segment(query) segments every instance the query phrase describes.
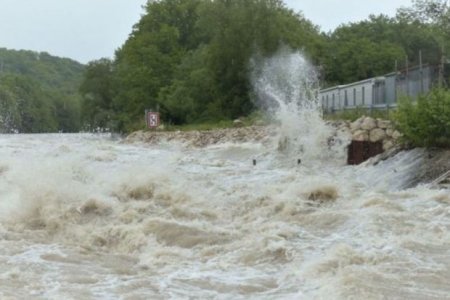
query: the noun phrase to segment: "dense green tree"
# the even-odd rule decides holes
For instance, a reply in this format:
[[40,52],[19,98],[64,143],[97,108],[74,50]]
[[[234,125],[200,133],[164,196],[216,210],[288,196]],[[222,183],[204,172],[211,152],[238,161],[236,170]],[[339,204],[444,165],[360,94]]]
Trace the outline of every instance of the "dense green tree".
[[211,100],[218,99],[219,92],[214,81],[214,77],[210,70],[205,63],[207,47],[203,47],[191,52],[185,58],[178,67],[173,81],[171,85],[161,89],[158,98],[163,105],[162,109],[166,117],[173,123],[180,124],[208,120],[213,115],[219,118],[220,112],[218,107],[213,106],[217,104]]
[[420,25],[433,25],[437,31],[442,33],[446,33],[447,37],[450,36],[450,5],[447,0],[412,0],[413,4],[412,7],[403,7],[398,9],[397,18],[404,21],[409,22],[416,22]]
[[421,28],[422,32],[427,32],[427,34],[433,36],[440,49],[439,50],[438,55],[435,55],[436,59],[435,63],[437,63],[441,57],[446,55],[450,50],[450,3],[445,0],[413,0],[413,4],[411,7],[399,8],[397,15],[397,19],[404,24],[411,24],[417,27]]
[[141,122],[143,111],[147,108],[160,109],[165,119],[177,123],[181,123],[234,118],[251,113],[253,104],[250,98],[250,58],[257,53],[263,56],[271,55],[282,45],[288,45],[295,49],[302,49],[309,53],[314,61],[319,62],[324,48],[324,39],[317,27],[300,15],[286,8],[281,0],[250,0],[246,1],[230,0],[209,1],[205,0],[167,0],[149,2],[146,7],[146,13],[135,27],[127,42],[117,51],[112,79],[117,89],[113,98],[113,107],[119,130],[129,130],[135,128]]
[[80,98],[78,90],[82,77],[84,66],[72,60],[68,59],[55,57],[48,54],[29,51],[17,51],[0,48],[0,127],[0,131],[5,132],[15,131],[24,132],[53,132],[57,131],[74,132],[80,130]]
[[188,50],[195,47],[197,34],[194,29],[197,18],[197,7],[200,0],[168,0],[149,2],[146,7],[146,13],[135,27],[127,42],[116,52],[115,69],[114,75],[116,79],[118,91],[113,100],[113,106],[116,113],[115,117],[120,130],[129,130],[136,127],[135,123],[140,123],[145,109],[155,109],[159,106],[165,106],[158,102],[158,95],[161,89],[171,84],[174,72]]
[[[207,52],[206,61],[214,80],[218,94],[213,107],[222,115],[227,118],[233,118],[248,114],[253,107],[252,103],[249,98],[249,93],[251,89],[250,80],[250,59],[256,52],[264,56],[272,55],[281,45],[288,45],[295,49],[303,48],[308,52],[313,53],[312,49],[320,42],[320,35],[318,29],[300,15],[286,8],[282,1],[274,0],[245,1],[233,0],[212,1],[204,5],[199,24],[204,28],[209,31],[210,41]],[[210,114],[215,118],[213,110]]]
[[90,62],[86,67],[84,79],[80,87],[80,92],[82,96],[82,110],[81,108],[83,122],[88,129],[103,128],[109,128],[113,126],[111,117],[113,113],[112,109],[113,87],[113,64],[111,60],[104,58],[99,60]]
[[43,132],[53,132],[58,130],[56,120],[52,115],[53,110],[50,102],[46,100],[49,95],[42,90],[36,82],[34,82],[27,77],[16,75],[7,75],[1,77],[2,85],[2,94],[8,102],[7,107],[8,111],[3,114],[9,116],[9,120],[5,125],[4,131],[15,131],[32,133]]
[[81,103],[80,96],[76,95],[63,95],[59,93],[54,93],[49,95],[49,97],[53,98],[53,117],[56,119],[58,131],[63,132],[78,132],[81,128]]
[[344,83],[385,74],[394,71],[396,63],[399,68],[404,68],[407,60],[409,66],[419,64],[419,53],[422,52],[423,63],[436,64],[439,59],[440,47],[436,36],[426,24],[405,21],[381,15],[379,16],[370,16],[368,20],[340,26],[330,35],[328,45],[328,54],[326,64],[326,79],[331,83]]

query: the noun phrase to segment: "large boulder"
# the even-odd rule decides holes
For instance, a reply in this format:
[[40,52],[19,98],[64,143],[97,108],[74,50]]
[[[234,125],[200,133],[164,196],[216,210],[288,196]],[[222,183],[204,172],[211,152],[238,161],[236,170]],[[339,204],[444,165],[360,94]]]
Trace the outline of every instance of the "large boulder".
[[358,130],[353,133],[352,140],[357,141],[367,141],[369,138],[369,133],[367,131],[363,130]]
[[377,127],[377,125],[376,120],[370,117],[366,117],[363,121],[361,125],[361,129],[366,130],[371,130]]
[[390,128],[388,128],[387,130],[386,128],[386,133],[388,137],[392,137],[394,132],[394,129]]
[[361,125],[364,119],[364,117],[360,118],[356,120],[350,124],[350,129],[352,133],[356,132],[356,131],[361,129]]
[[392,139],[387,139],[383,140],[383,150],[386,151],[391,150],[395,145],[395,144]]
[[377,119],[377,127],[382,129],[386,129],[391,127],[391,122],[389,120]]
[[402,137],[403,136],[399,131],[395,130],[392,134],[392,137],[396,140]]
[[372,142],[376,142],[381,141],[387,137],[385,130],[379,128],[375,128],[371,130],[369,136],[369,140]]

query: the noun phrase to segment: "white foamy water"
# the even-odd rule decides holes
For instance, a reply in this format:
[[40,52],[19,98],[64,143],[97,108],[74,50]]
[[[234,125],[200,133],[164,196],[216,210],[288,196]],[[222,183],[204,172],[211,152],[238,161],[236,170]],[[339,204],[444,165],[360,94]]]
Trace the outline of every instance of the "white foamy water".
[[[11,299],[311,299],[378,299],[382,297],[404,299],[448,299],[450,271],[450,196],[448,191],[421,187],[405,190],[397,189],[410,171],[407,166],[420,154],[411,151],[378,166],[348,167],[331,163],[318,168],[303,166],[275,166],[276,154],[270,155],[264,145],[255,144],[223,144],[201,149],[192,149],[173,144],[154,146],[142,144],[126,145],[103,136],[85,135],[0,135],[0,221],[0,299]],[[397,163],[403,167],[390,177],[390,167]],[[250,160],[257,155],[264,158],[254,167]],[[378,178],[384,171],[386,179]]]
[[[377,165],[344,166],[345,137],[339,143],[330,143],[331,129],[322,122],[314,103],[311,94],[293,90],[294,83],[287,79],[296,76],[307,84],[308,64],[298,53],[266,61],[255,84],[260,97],[268,96],[278,103],[281,128],[273,143],[248,143],[234,144],[228,141],[204,148],[193,148],[173,141],[154,145],[141,143],[127,144],[109,139],[108,135],[0,135],[0,299],[385,299],[450,299],[450,195],[448,190],[433,190],[423,186],[406,189],[410,175],[424,155],[419,151],[404,152]],[[276,60],[304,65],[286,76]],[[272,76],[276,72],[292,85],[286,91]],[[256,167],[252,162],[257,157]]]
[[331,139],[335,130],[326,124],[322,118],[321,106],[318,97],[319,86],[318,73],[314,66],[299,52],[294,52],[287,48],[282,48],[272,57],[255,63],[252,79],[255,92],[257,96],[257,103],[275,120],[280,124],[279,137],[279,151],[289,157],[300,156],[306,164],[311,161],[315,163],[325,160],[338,160],[345,161],[345,149],[344,145],[349,143],[350,137],[338,135]]

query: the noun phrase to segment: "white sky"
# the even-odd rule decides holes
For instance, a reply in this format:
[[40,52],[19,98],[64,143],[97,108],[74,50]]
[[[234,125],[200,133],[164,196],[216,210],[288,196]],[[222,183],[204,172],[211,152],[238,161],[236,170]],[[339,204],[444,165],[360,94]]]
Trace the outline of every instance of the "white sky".
[[[133,26],[140,18],[146,0],[0,0],[0,47],[12,49],[24,49],[38,51],[45,51],[53,55],[72,58],[83,63],[103,57],[113,57],[114,51],[124,43]],[[285,0],[287,6],[297,11],[302,11],[305,17],[321,27],[325,31],[331,30],[342,23],[354,22],[365,19],[370,14],[378,14],[383,13],[394,17],[396,8],[410,5],[411,0]]]

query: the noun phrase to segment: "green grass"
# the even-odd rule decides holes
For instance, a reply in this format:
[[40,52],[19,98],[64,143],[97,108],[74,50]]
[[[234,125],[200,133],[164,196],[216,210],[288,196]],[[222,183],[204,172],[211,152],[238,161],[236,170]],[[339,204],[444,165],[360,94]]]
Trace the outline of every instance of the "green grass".
[[339,120],[343,120],[354,121],[358,119],[363,116],[369,116],[374,118],[378,118],[388,120],[393,120],[393,113],[394,109],[385,110],[375,109],[369,109],[358,107],[358,108],[339,111],[332,113],[324,113],[324,119],[334,121]]
[[177,125],[171,125],[165,126],[164,130],[167,131],[202,131],[218,129],[229,128],[233,127],[233,121],[229,120],[221,120],[223,121],[193,124]]
[[[164,128],[163,131],[203,131],[219,129],[231,128],[235,128],[234,120],[220,120],[218,121],[211,121],[195,123],[190,124],[176,125],[164,124]],[[256,111],[246,117],[240,118],[243,126],[262,125],[266,125],[270,123],[269,119],[265,115],[262,111]]]

